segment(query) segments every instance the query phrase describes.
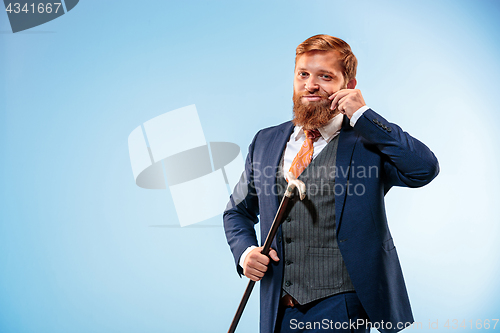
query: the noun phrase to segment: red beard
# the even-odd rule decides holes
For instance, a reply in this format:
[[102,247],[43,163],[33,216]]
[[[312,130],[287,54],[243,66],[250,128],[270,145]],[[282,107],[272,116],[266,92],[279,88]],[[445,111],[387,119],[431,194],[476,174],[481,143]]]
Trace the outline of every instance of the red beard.
[[[293,120],[294,125],[302,127],[307,130],[316,129],[325,126],[338,112],[337,108],[331,110],[330,108],[332,101],[328,99],[329,95],[323,91],[318,91],[314,93],[310,93],[306,91],[306,92],[300,95],[293,94],[293,110],[294,116]],[[318,101],[303,103],[300,98],[305,95],[315,95],[323,97]]]

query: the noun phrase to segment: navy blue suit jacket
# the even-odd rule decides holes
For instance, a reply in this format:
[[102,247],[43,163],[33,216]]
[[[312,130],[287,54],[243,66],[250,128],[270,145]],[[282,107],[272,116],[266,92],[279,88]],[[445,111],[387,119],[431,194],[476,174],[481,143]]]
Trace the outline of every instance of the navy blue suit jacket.
[[[356,292],[371,321],[381,323],[391,322],[393,329],[384,329],[383,332],[395,332],[401,329],[397,323],[414,322],[400,264],[387,222],[384,204],[384,196],[392,186],[419,187],[429,183],[439,172],[438,161],[432,152],[422,143],[405,132],[397,125],[389,122],[369,108],[358,120],[353,128],[349,124],[349,119],[345,116],[340,134],[336,161],[335,188],[335,207],[338,244]],[[276,189],[276,174],[281,157],[294,126],[290,121],[280,125],[259,131],[250,145],[243,176],[235,188],[224,214],[224,226],[227,239],[234,257],[238,273],[243,273],[238,264],[241,254],[251,245],[258,245],[254,225],[260,220],[262,240],[267,235],[279,205]],[[283,278],[283,260],[270,265],[260,284],[260,323],[261,333],[273,333],[275,325]],[[277,243],[275,238],[272,248],[276,249],[279,257],[283,259],[281,243]],[[280,229],[276,238],[282,237]]]

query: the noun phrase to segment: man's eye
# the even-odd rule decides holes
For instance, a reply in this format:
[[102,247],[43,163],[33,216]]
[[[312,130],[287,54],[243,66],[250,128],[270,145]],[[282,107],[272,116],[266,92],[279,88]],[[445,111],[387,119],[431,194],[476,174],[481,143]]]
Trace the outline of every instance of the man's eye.
[[305,72],[299,72],[299,76],[302,77],[306,77],[309,75]]
[[329,75],[323,74],[325,75],[321,75],[321,78],[328,80],[330,80],[333,78]]

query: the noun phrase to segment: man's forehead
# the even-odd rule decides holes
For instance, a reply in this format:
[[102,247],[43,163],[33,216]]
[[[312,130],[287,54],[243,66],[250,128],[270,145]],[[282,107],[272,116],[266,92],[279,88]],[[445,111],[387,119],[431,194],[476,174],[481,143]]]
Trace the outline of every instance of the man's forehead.
[[341,60],[341,55],[338,51],[334,50],[325,51],[317,50],[313,51],[309,51],[302,54],[296,56],[295,63],[295,69],[299,69],[306,65],[306,61],[310,66],[311,62],[315,64],[314,60],[325,61],[333,65],[342,67]]

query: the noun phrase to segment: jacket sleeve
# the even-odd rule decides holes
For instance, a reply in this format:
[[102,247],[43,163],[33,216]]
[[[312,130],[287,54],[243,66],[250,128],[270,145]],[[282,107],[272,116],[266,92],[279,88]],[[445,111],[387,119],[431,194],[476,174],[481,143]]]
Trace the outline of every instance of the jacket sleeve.
[[259,208],[257,192],[254,185],[254,178],[253,151],[256,139],[259,134],[258,132],[254,139],[250,145],[245,164],[245,169],[238,183],[234,189],[223,215],[224,228],[227,240],[234,257],[235,262],[238,273],[241,275],[243,271],[239,264],[239,260],[242,253],[249,247],[253,245],[258,246],[258,243],[254,226],[258,222]]
[[439,165],[436,157],[428,147],[418,140],[402,130],[398,125],[389,122],[381,116],[369,108],[358,120],[354,126],[354,130],[369,143],[375,145],[381,153],[385,155],[384,168],[383,173],[386,178],[386,191],[393,186],[419,187],[427,184],[435,178],[439,172]]

